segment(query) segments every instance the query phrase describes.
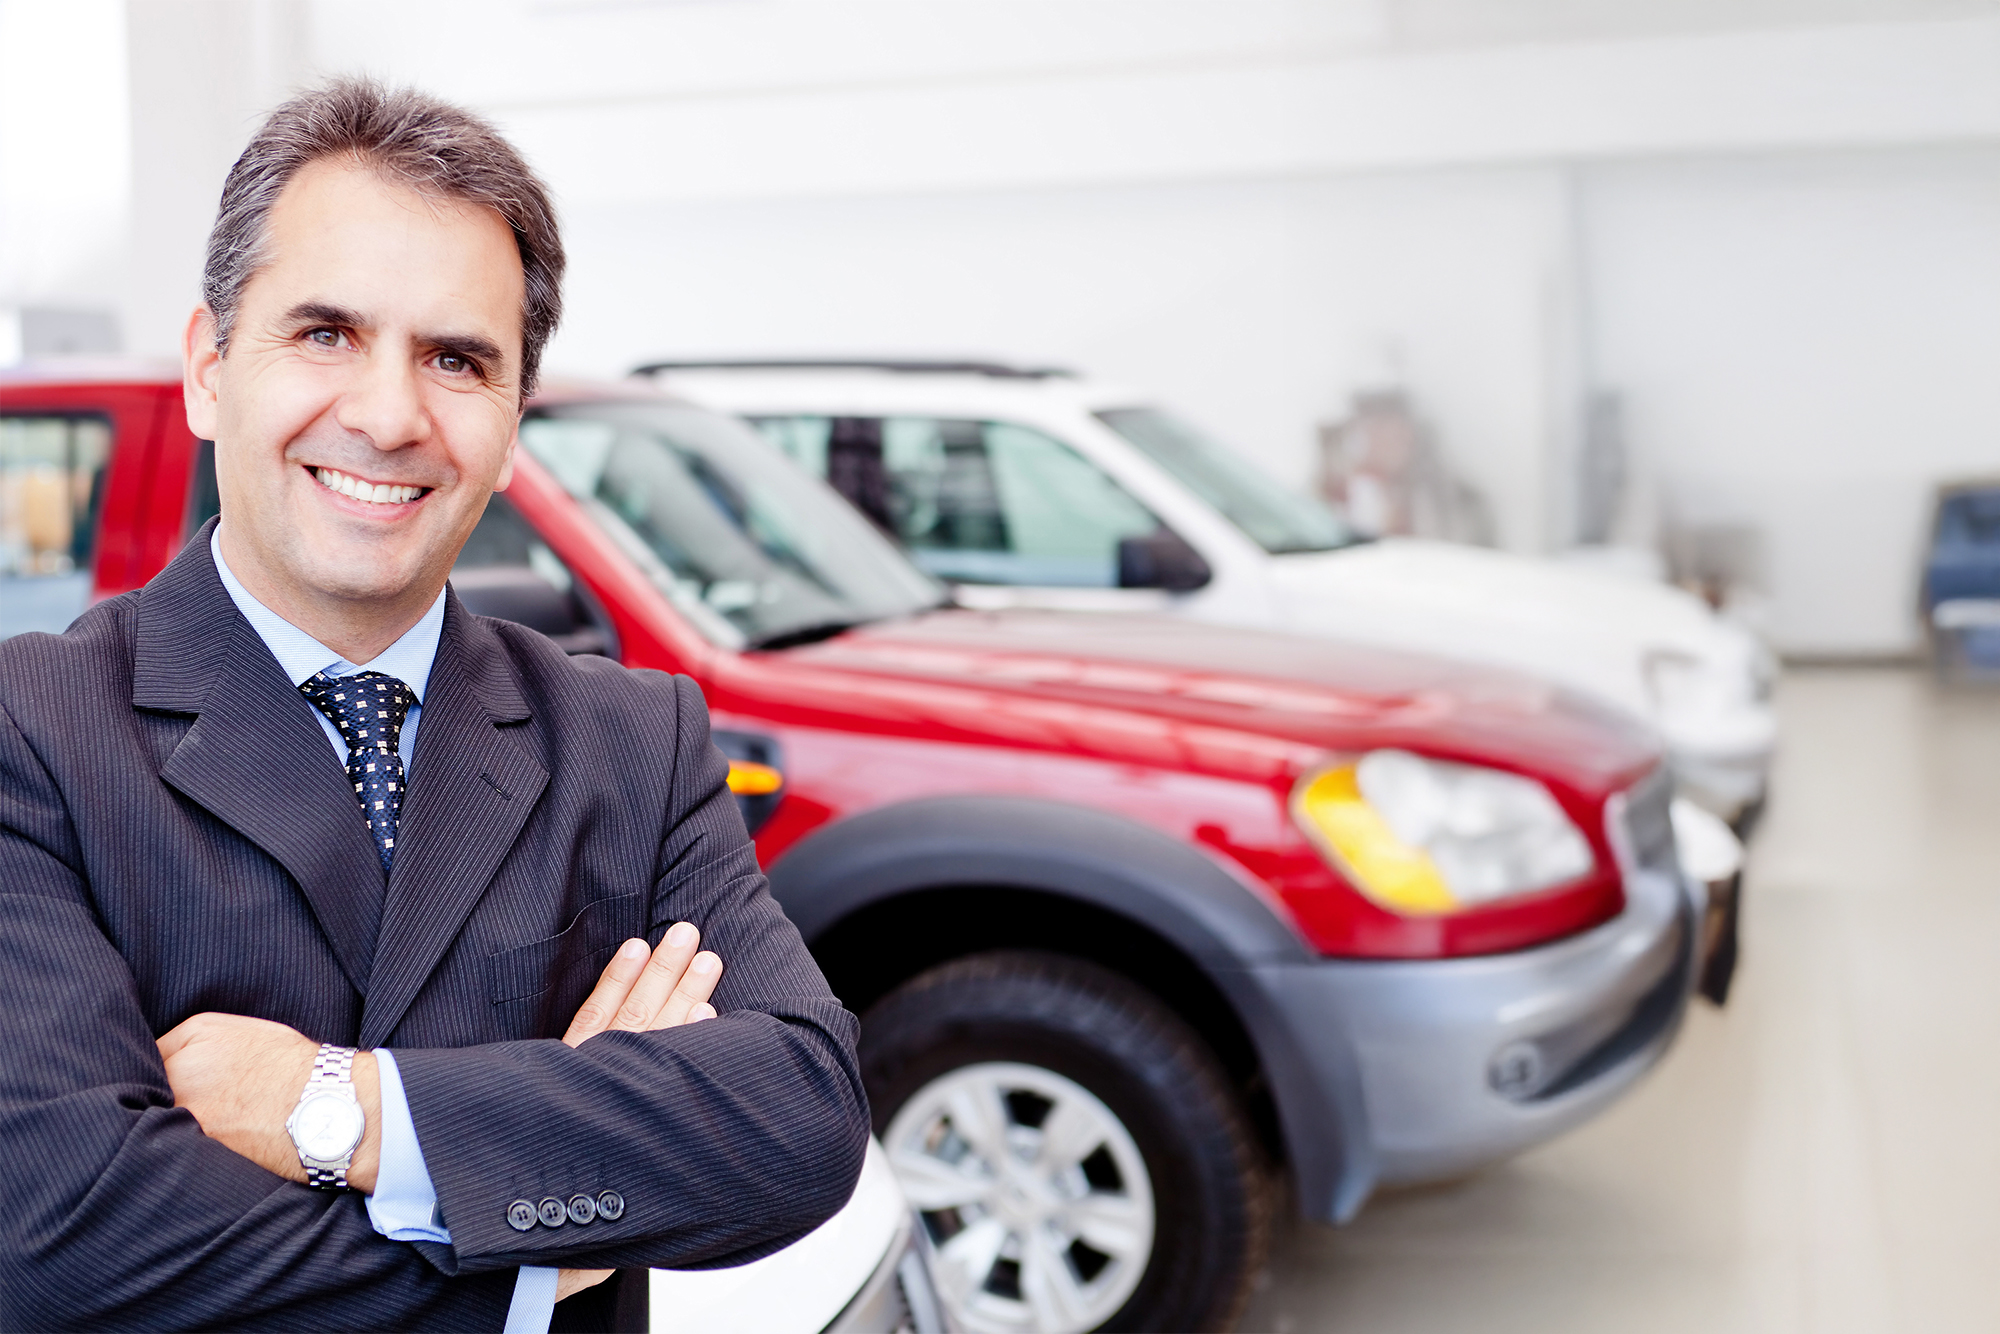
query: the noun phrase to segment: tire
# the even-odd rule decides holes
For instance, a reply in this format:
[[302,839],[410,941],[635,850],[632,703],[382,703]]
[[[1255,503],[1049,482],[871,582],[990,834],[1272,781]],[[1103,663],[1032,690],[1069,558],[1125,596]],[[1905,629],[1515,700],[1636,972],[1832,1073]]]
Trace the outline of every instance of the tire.
[[876,1127],[929,1237],[939,1293],[955,1326],[974,1334],[1027,1331],[1226,1329],[1234,1323],[1263,1260],[1269,1232],[1269,1173],[1251,1127],[1215,1058],[1188,1026],[1150,994],[1105,968],[1057,955],[1008,951],[962,958],[919,975],[874,1005],[862,1018],[861,1063]]

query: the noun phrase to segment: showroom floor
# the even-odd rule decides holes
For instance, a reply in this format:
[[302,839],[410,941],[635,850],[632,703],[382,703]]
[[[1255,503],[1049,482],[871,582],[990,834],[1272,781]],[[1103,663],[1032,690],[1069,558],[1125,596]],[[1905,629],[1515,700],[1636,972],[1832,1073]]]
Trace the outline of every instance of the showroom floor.
[[1744,963],[1728,1010],[1698,1006],[1673,1053],[1645,1085],[1601,1120],[1545,1148],[1456,1184],[1378,1197],[1347,1230],[1294,1225],[1283,1233],[1241,1329],[1485,1334],[1656,1331],[1758,1334],[2000,1330],[2000,882],[2000,689],[1938,691],[1916,670],[1818,668],[1790,672],[1780,692],[1784,745],[1768,819],[1756,839],[1747,890]]

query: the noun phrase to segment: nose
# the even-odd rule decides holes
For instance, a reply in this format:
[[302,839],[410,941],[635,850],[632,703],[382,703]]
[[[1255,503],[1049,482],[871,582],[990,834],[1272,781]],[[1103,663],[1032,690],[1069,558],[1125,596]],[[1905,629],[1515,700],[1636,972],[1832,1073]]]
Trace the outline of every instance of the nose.
[[335,413],[338,421],[347,430],[366,436],[375,449],[389,452],[424,442],[431,435],[431,421],[424,404],[417,370],[400,350],[388,345],[372,349],[348,385]]

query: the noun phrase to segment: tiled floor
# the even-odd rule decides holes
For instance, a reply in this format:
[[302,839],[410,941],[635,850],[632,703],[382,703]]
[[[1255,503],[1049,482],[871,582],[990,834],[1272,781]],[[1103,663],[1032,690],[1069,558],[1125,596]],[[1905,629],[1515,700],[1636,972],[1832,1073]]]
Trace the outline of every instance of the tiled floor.
[[1348,1229],[1289,1226],[1241,1327],[1245,1330],[1447,1334],[1681,1331],[1728,1334],[2000,1331],[2000,690],[1937,691],[1915,670],[1823,669],[1791,672],[1779,695],[1785,735],[1769,818],[1756,839],[1747,894],[1745,960],[1728,1010],[1697,1007],[1675,1051],[1646,1084],[1598,1122],[1519,1159],[1450,1185],[1378,1197]]

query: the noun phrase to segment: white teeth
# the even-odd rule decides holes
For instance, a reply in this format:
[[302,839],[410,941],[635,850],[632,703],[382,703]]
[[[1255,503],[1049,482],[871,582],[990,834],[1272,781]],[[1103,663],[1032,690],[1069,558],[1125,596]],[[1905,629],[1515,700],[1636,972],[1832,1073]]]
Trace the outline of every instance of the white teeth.
[[316,480],[329,489],[369,503],[386,504],[404,503],[416,499],[424,489],[416,486],[384,484],[370,484],[330,468],[315,468]]

